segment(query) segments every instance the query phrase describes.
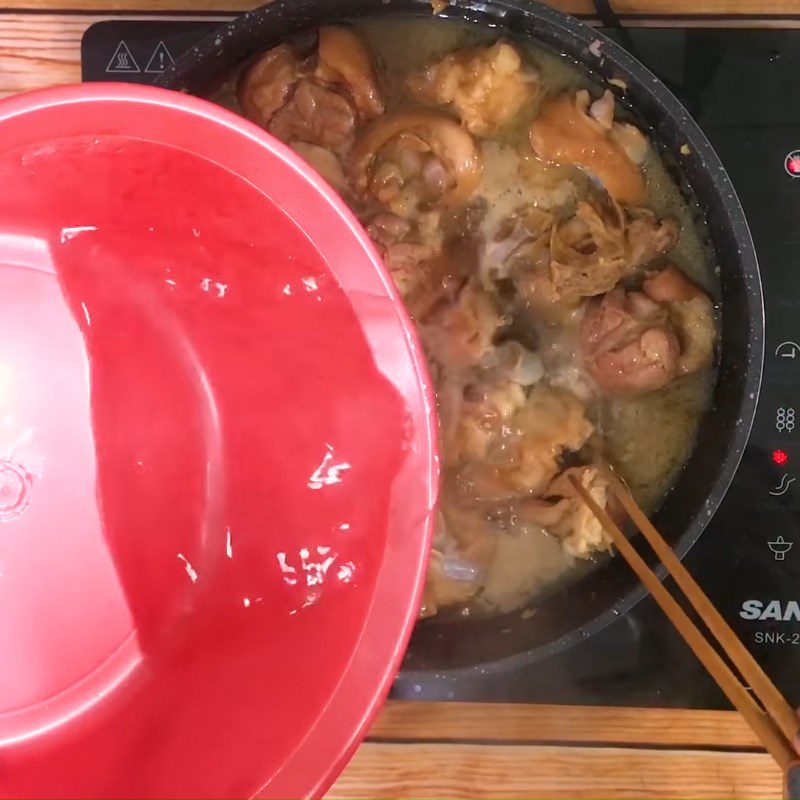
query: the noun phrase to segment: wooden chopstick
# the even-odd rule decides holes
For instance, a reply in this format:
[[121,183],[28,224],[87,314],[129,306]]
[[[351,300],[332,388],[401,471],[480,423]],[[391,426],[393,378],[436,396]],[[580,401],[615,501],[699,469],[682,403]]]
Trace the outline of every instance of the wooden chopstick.
[[[777,720],[772,717],[770,707],[788,705],[754,660],[747,670],[753,673],[753,666],[763,676],[757,686],[771,685],[774,692],[767,694],[768,707],[755,684],[751,682],[753,690],[764,705],[763,710],[757,703],[731,669],[671,595],[605,510],[600,507],[575,477],[569,474],[569,479],[578,494],[601,523],[621,554],[656,600],[672,623],[731,702],[737,708],[768,751],[784,771],[799,760],[791,742],[798,728],[796,717],[788,736]],[[647,538],[652,543],[651,536],[661,542],[660,550],[670,550],[666,544],[619,482],[615,478],[611,485],[623,508],[630,513],[629,508],[635,507],[638,513],[632,518],[637,525],[643,518],[652,530]],[[731,636],[715,630],[719,615],[716,611],[713,615],[704,616],[704,620],[732,662],[739,669],[738,650],[728,651],[726,646],[732,637],[743,648],[730,627],[726,626]],[[671,560],[677,572],[683,572],[688,580],[676,581],[693,605],[700,588],[689,576],[682,564],[673,556]],[[664,559],[665,566],[675,576],[670,564]],[[704,595],[707,606],[714,608]],[[782,703],[775,703],[775,693]]]
[[617,477],[609,469],[606,473],[617,499],[647,540],[681,590],[707,625],[709,630],[734,664],[786,738],[791,742],[798,734],[799,721],[796,713],[756,661],[691,575],[681,563]]

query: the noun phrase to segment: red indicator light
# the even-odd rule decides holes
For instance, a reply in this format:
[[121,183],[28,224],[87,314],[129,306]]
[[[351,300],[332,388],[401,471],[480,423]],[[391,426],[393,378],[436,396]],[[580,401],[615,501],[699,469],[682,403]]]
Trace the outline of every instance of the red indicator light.
[[793,178],[800,178],[800,150],[794,150],[785,157],[784,164],[785,171]]
[[773,450],[772,457],[775,464],[781,465],[785,464],[788,460],[788,454],[784,451],[779,449]]

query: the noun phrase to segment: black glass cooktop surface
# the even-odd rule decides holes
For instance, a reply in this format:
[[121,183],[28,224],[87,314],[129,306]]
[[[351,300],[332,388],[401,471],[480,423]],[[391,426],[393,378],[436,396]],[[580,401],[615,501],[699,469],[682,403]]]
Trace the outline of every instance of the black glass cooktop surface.
[[[717,514],[684,562],[793,704],[800,705],[800,479],[800,369],[800,105],[793,87],[800,70],[800,30],[700,28],[628,28],[624,44],[671,87],[706,132],[730,174],[744,206],[756,244],[764,286],[767,330],[764,380],[754,429],[737,476]],[[399,676],[393,694],[407,698],[724,708],[728,704],[650,598],[646,599],[624,617],[567,651],[527,665],[502,670],[479,668],[466,672]],[[225,20],[108,21],[90,27],[83,41],[83,80],[127,80],[152,83],[170,62]]]

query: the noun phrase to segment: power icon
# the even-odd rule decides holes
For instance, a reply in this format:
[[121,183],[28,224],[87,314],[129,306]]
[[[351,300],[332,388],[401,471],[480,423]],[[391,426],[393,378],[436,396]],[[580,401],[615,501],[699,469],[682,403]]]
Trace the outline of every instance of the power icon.
[[800,150],[793,150],[785,157],[784,166],[786,173],[793,178],[800,178]]

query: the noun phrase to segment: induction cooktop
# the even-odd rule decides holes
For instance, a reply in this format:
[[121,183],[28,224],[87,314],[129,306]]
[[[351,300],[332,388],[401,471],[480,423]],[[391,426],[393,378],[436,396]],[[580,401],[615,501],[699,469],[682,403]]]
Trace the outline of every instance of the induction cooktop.
[[[800,704],[800,258],[800,102],[792,87],[800,71],[800,30],[752,29],[713,27],[630,27],[606,32],[626,46],[674,91],[705,131],[728,170],[744,206],[758,252],[764,288],[767,332],[764,379],[754,428],[737,475],[717,513],[684,562],[792,704]],[[423,700],[460,700],[718,708],[729,707],[724,697],[649,597],[614,623],[567,650],[534,663],[499,669],[400,675],[393,690],[396,697]],[[110,20],[89,27],[82,45],[83,80],[153,82],[173,60],[226,19]]]

